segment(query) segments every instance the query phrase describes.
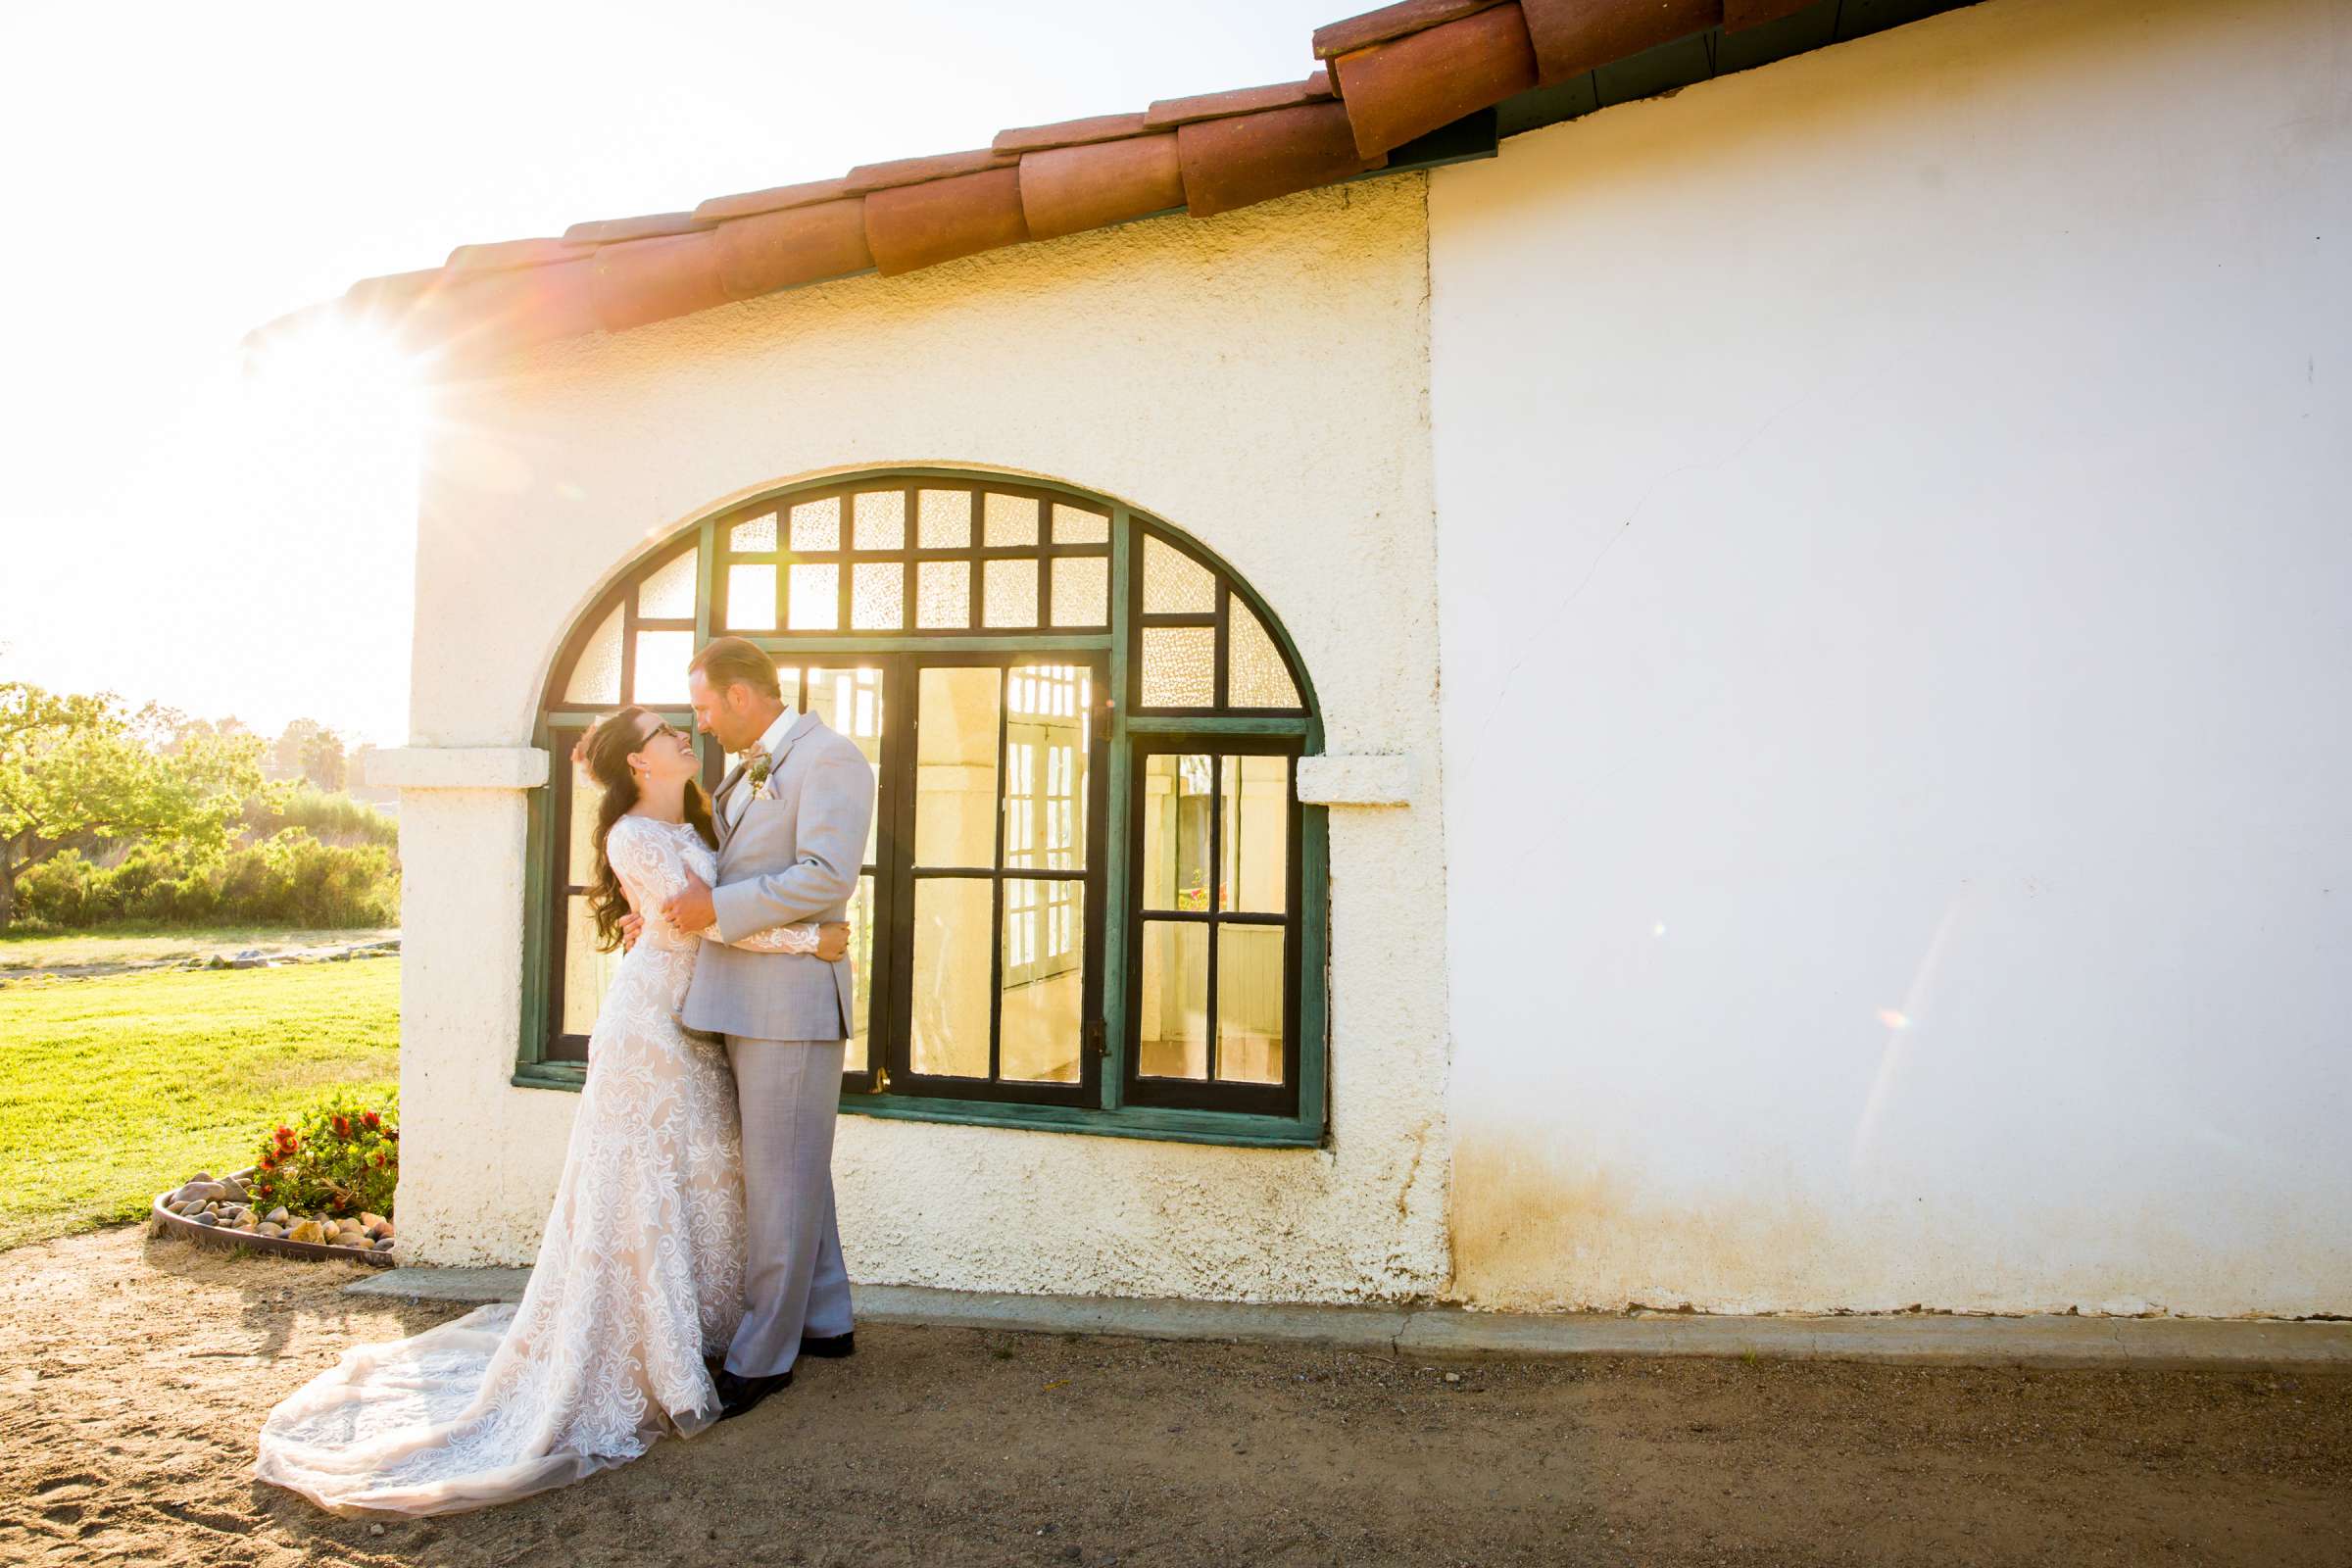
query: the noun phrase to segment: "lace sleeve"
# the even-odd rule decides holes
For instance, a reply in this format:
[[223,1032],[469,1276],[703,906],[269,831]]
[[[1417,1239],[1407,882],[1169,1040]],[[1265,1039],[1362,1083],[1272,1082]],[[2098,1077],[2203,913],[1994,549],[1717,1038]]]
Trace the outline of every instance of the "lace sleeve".
[[674,841],[636,817],[622,816],[609,832],[604,852],[636,912],[650,920],[658,918],[662,905],[686,886],[686,870]]
[[[815,922],[775,926],[726,945],[742,950],[772,953],[810,954],[815,952],[819,944],[819,929]],[[714,924],[703,934],[706,940],[720,940],[718,927]]]

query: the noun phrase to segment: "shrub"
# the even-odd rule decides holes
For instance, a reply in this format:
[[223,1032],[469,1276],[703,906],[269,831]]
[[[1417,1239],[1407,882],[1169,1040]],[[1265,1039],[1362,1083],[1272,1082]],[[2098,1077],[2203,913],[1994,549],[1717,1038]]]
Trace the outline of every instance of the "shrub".
[[322,845],[306,830],[292,826],[262,843],[237,845],[224,853],[196,851],[175,845],[134,844],[118,866],[100,868],[70,850],[26,873],[19,889],[24,915],[46,928],[80,929],[122,919],[183,923],[289,924],[318,928],[392,925],[398,922],[399,875],[391,850],[378,846]]
[[397,848],[398,824],[395,818],[346,794],[325,792],[307,786],[296,787],[272,786],[266,794],[249,799],[243,808],[243,831],[249,839],[266,840],[290,827],[302,828],[322,843],[337,846],[375,846],[389,850]]
[[347,1090],[336,1089],[287,1122],[273,1127],[260,1142],[248,1189],[257,1209],[266,1210],[280,1204],[297,1213],[340,1216],[368,1211],[392,1218],[398,1171],[398,1092],[379,1104],[368,1102]]

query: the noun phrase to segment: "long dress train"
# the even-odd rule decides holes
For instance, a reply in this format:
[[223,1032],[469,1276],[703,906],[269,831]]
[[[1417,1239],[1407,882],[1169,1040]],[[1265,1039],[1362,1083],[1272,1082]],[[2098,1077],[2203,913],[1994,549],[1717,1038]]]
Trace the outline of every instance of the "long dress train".
[[[686,1032],[677,1020],[701,937],[677,931],[658,911],[690,871],[710,882],[715,859],[691,827],[629,815],[612,827],[606,853],[646,928],[618,966],[589,1041],[589,1071],[536,1262],[520,1303],[490,1305],[405,1341],[357,1348],[273,1408],[260,1433],[257,1475],[340,1512],[440,1513],[478,1507],[553,1488],[636,1457],[663,1434],[692,1435],[716,1419],[719,1401],[704,1357],[723,1355],[744,1311],[745,1230],[739,1128],[732,1078],[718,1043]],[[743,943],[770,951],[812,952],[816,928],[791,925]]]

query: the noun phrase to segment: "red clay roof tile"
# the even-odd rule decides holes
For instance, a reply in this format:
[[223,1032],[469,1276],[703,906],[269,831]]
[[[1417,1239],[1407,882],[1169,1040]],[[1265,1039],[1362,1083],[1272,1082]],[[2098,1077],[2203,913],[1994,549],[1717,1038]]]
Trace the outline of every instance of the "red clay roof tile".
[[1052,238],[1185,206],[1186,198],[1176,131],[1152,135],[1046,149],[1024,156],[1019,167],[1021,202],[1030,238]]
[[699,232],[621,241],[599,248],[591,262],[594,311],[609,330],[616,331],[727,304],[730,298],[719,276],[719,250],[713,233]]
[[1783,19],[1812,4],[1815,0],[1724,0],[1722,24],[1727,32],[1738,32]]
[[1328,71],[1319,69],[1302,81],[1266,85],[1152,102],[1146,115],[1146,125],[1152,129],[1168,129],[1194,122],[1328,100],[1334,96]]
[[1020,242],[1029,238],[1022,210],[1018,168],[1008,167],[873,191],[863,199],[866,238],[879,272],[895,275],[989,249]]
[[862,194],[883,189],[957,176],[1003,167],[1012,162],[1017,155],[987,148],[890,161],[853,168],[843,181],[843,194]]
[[648,238],[684,234],[709,229],[710,223],[689,211],[575,223],[562,236],[564,242],[576,245],[598,245]]
[[1314,57],[1327,60],[1370,45],[1442,24],[1498,4],[1501,0],[1403,0],[1395,4],[1318,27],[1311,37]]
[[1370,158],[1537,84],[1537,60],[1518,3],[1502,5],[1342,56],[1334,65],[1346,90],[1343,101],[1360,153]]
[[786,210],[835,200],[850,194],[846,178],[834,177],[705,200],[694,211],[694,217],[707,222]]
[[1179,152],[1188,211],[1195,217],[1206,217],[1349,177],[1386,160],[1365,160],[1357,151],[1346,109],[1336,100],[1275,109],[1257,114],[1193,122],[1178,128]]
[[992,149],[1000,153],[1023,153],[1143,135],[1149,128],[1146,114],[1128,113],[1093,117],[1038,126],[1018,127],[1000,131],[993,140]]
[[442,265],[451,271],[486,271],[551,265],[579,258],[586,254],[586,247],[559,239],[535,238],[457,246]]
[[1541,82],[1548,85],[1713,25],[1720,20],[1723,0],[1520,0],[1538,62]]
[[726,220],[713,231],[721,286],[732,299],[746,299],[786,287],[865,271],[875,265],[866,241],[863,198],[849,198]]

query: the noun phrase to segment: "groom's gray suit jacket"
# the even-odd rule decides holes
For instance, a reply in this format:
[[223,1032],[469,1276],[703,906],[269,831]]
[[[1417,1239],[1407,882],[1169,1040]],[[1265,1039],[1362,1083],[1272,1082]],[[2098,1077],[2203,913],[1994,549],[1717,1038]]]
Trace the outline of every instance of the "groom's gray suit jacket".
[[[733,812],[733,793],[750,788],[740,764],[722,784],[714,802],[720,835],[713,902],[720,935],[730,942],[784,923],[843,920],[859,879],[875,800],[875,773],[856,745],[807,712],[791,725],[772,753],[769,786]],[[843,1040],[853,1013],[853,968],[848,957],[829,964],[813,956],[760,953],[706,942],[700,949],[682,1015],[687,1026],[711,1033],[771,1040]]]

